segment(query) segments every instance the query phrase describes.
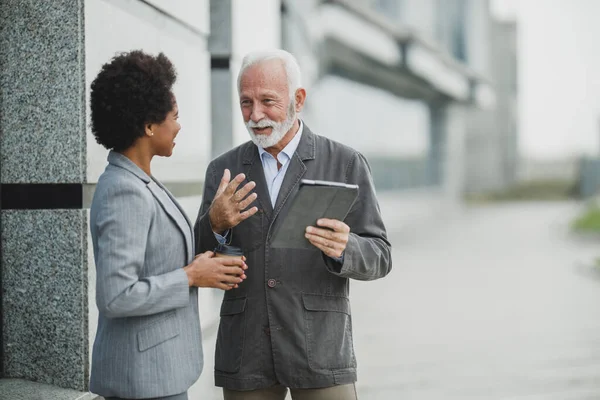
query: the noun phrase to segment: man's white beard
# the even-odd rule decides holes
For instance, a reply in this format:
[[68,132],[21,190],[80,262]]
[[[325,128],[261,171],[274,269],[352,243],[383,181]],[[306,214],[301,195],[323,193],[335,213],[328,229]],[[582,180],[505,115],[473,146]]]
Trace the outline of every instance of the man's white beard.
[[[296,111],[294,107],[290,107],[285,120],[282,122],[275,122],[265,117],[256,123],[250,119],[246,124],[246,127],[253,142],[258,146],[264,149],[276,145],[292,127],[296,118]],[[270,134],[256,134],[252,128],[265,128],[270,126],[272,130]]]

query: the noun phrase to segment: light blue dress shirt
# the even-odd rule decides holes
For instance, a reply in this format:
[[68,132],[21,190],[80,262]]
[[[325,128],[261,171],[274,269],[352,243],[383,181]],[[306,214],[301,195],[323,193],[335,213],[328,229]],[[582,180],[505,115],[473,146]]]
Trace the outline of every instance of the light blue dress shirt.
[[[276,159],[264,149],[258,146],[258,149],[266,180],[272,206],[275,207],[276,201],[279,193],[287,170],[290,164],[290,162],[299,144],[303,130],[303,122],[300,120],[300,126],[297,133],[281,152],[279,152]],[[280,169],[277,168],[277,164],[278,160],[281,165]]]

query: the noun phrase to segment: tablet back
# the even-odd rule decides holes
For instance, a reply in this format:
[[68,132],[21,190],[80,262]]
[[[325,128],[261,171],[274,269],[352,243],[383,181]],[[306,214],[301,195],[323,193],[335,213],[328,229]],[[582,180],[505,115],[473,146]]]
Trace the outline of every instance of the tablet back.
[[316,221],[320,218],[329,218],[343,221],[349,212],[358,195],[358,186],[335,182],[302,180],[297,194],[292,201],[289,211],[273,236],[270,247],[279,248],[302,248],[309,249],[315,247],[304,237],[306,227],[310,225],[316,226]]

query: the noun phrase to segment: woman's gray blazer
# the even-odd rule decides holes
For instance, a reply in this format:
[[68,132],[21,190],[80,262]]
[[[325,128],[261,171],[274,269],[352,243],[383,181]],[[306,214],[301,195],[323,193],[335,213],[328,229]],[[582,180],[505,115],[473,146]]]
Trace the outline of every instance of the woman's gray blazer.
[[185,392],[199,377],[203,364],[200,324],[198,313],[197,289],[188,287],[188,279],[182,267],[190,263],[194,255],[193,231],[189,221],[172,195],[158,182],[145,173],[126,157],[116,152],[109,152],[107,169],[99,178],[91,208],[90,224],[96,267],[96,301],[99,312],[98,328],[93,348],[90,390],[100,395],[134,399],[167,396]]

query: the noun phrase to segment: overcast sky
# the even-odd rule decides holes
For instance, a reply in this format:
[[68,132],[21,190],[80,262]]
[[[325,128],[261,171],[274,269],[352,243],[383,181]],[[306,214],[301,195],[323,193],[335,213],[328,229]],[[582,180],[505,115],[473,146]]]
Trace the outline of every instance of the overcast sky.
[[505,18],[515,17],[519,24],[519,37],[520,139],[520,149],[525,156],[544,158],[564,157],[583,153],[600,155],[600,42],[600,0],[492,0],[492,8],[495,13]]

